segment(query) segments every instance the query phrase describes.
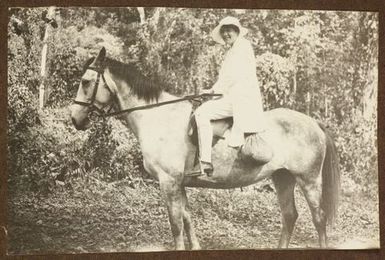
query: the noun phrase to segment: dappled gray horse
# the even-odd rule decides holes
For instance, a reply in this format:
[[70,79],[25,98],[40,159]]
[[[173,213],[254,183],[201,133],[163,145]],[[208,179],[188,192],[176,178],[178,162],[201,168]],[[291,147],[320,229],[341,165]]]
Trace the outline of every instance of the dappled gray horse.
[[[274,151],[274,157],[269,163],[262,165],[242,159],[237,150],[227,147],[226,140],[219,140],[213,151],[214,174],[210,177],[205,176],[191,177],[186,174],[194,164],[196,149],[188,134],[189,120],[193,105],[187,101],[173,103],[176,97],[164,92],[157,84],[153,84],[132,65],[122,63],[106,57],[106,51],[103,47],[97,57],[88,61],[85,66],[74,105],[70,108],[73,123],[77,129],[84,130],[90,126],[89,113],[94,110],[104,113],[111,109],[120,113],[120,117],[133,132],[139,141],[145,168],[153,177],[159,180],[161,194],[167,205],[170,223],[176,249],[181,250],[185,249],[183,236],[185,231],[192,249],[199,249],[200,245],[195,234],[187,204],[185,187],[199,187],[225,189],[246,186],[269,177],[273,180],[282,214],[282,229],[278,247],[288,247],[295,223],[298,216],[294,199],[294,187],[297,182],[301,188],[311,210],[313,221],[319,236],[319,247],[327,247],[326,225],[334,220],[337,210],[340,183],[337,156],[333,140],[317,122],[306,115],[287,109],[276,109],[266,112],[267,126],[265,138]],[[222,135],[228,127],[226,120],[213,123],[217,135]]]

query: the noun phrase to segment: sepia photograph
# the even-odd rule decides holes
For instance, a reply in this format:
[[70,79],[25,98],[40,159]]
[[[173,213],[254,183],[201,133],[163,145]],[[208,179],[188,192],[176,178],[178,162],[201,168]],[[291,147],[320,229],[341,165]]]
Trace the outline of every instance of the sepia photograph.
[[7,255],[30,255],[123,252],[151,252],[180,250],[301,249],[319,250],[378,249],[380,244],[377,120],[379,34],[379,13],[365,11],[136,7],[48,7],[13,7],[8,9],[7,42],[7,224]]

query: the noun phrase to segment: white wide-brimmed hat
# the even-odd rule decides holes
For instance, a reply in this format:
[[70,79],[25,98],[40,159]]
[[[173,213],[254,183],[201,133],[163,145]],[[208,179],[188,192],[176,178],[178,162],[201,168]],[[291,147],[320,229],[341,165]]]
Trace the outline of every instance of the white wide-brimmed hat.
[[225,44],[225,43],[220,33],[220,30],[223,25],[233,25],[238,27],[240,32],[239,35],[240,36],[244,36],[248,31],[246,28],[242,27],[238,19],[234,17],[229,16],[224,18],[220,21],[220,22],[214,29],[211,34],[212,38],[217,42],[221,44]]

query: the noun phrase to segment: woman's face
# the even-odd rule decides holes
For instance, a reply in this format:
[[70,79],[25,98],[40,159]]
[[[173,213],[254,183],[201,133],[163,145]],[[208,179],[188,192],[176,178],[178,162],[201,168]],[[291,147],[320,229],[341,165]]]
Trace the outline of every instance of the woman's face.
[[225,25],[221,27],[220,32],[221,37],[222,37],[226,44],[228,44],[232,45],[236,40],[239,34],[239,33],[234,27],[230,26],[227,26]]

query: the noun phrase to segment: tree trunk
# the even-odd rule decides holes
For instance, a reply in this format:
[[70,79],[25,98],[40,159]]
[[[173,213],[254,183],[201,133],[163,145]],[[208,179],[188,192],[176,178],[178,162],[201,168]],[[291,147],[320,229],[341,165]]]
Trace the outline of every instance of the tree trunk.
[[367,40],[366,44],[367,48],[366,57],[362,60],[366,61],[365,68],[365,86],[363,92],[362,98],[363,110],[363,114],[364,118],[369,119],[376,114],[377,110],[377,97],[378,75],[378,35],[377,31],[378,25],[378,16],[375,14],[370,14],[365,21],[366,34]]
[[306,114],[309,115],[310,115],[311,105],[311,93],[308,91],[306,95]]
[[[48,39],[52,28],[50,23],[47,23],[46,26],[44,35],[43,44],[41,63],[41,68],[40,72],[41,78],[41,83],[39,89],[39,107],[41,110],[44,106],[47,98],[47,94],[49,91],[45,86],[45,82],[47,78],[46,63],[47,63],[48,43]],[[50,19],[54,18],[55,12],[55,7],[49,7],[48,11],[47,18]]]
[[144,7],[137,7],[138,13],[139,11],[140,20],[140,24],[144,24],[146,19],[145,14]]
[[163,10],[166,8],[162,8],[158,7],[159,8],[156,8],[152,18],[153,20],[154,25],[156,28],[159,22],[160,14],[160,13],[164,11]]
[[[329,111],[328,104],[328,100],[326,96],[324,96],[324,108],[325,106],[324,111],[324,116],[327,117],[328,117],[329,113],[327,112]],[[324,88],[325,90],[325,87]]]

